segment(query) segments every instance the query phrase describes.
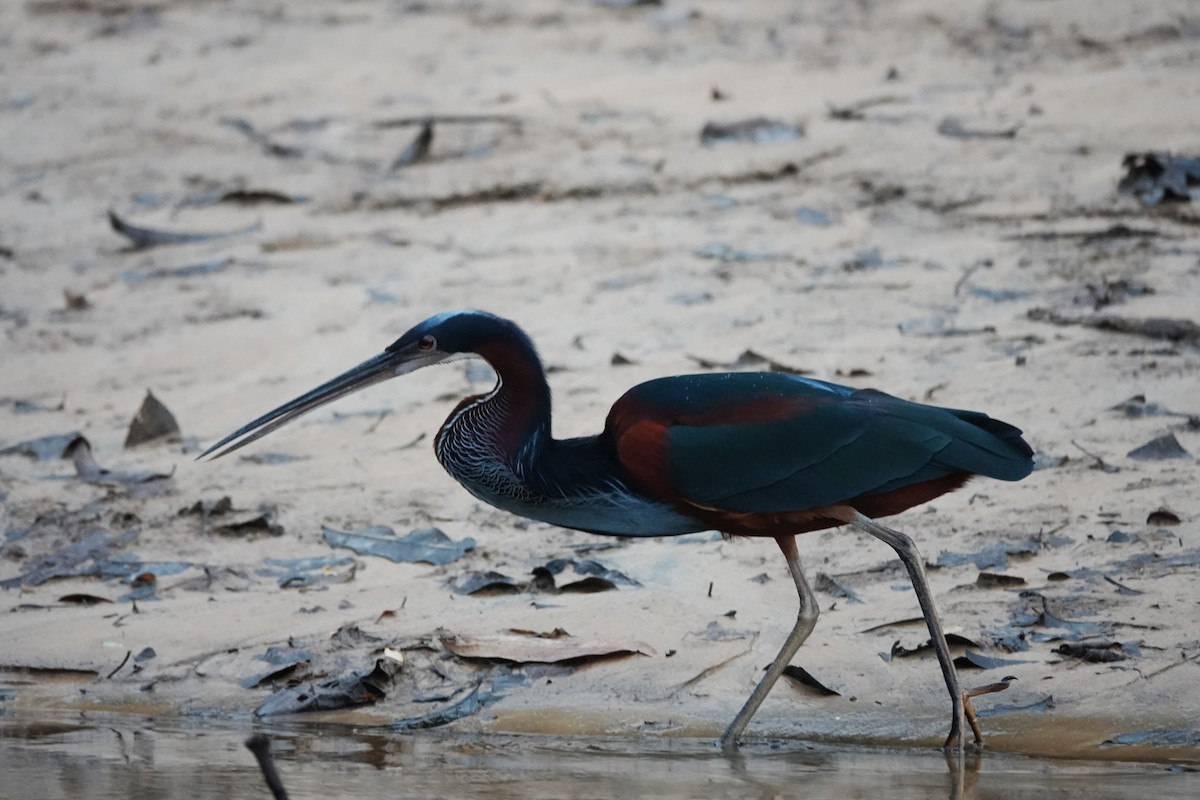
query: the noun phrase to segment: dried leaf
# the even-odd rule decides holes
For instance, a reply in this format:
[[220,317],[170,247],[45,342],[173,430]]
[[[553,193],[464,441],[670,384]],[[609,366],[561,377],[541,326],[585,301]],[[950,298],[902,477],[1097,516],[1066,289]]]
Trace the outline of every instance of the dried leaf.
[[925,623],[924,617],[917,616],[895,621],[882,623],[868,628],[861,631],[861,633],[867,633],[901,627],[914,627]]
[[1089,663],[1108,663],[1125,660],[1129,658],[1122,644],[1118,642],[1111,642],[1107,643],[1063,643],[1052,651],[1058,654],[1073,658],[1077,658]]
[[1142,591],[1134,589],[1123,584],[1109,576],[1105,575],[1104,580],[1117,588],[1119,594],[1130,596],[1137,596],[1145,594]]
[[960,117],[952,116],[946,116],[938,123],[937,130],[938,134],[949,138],[962,139],[1010,139],[1015,137],[1021,126],[1017,124],[1006,128],[994,129],[984,129],[968,128]]
[[261,229],[261,223],[255,223],[244,228],[221,232],[170,232],[135,226],[128,223],[119,217],[115,212],[109,210],[109,219],[113,230],[129,239],[134,250],[146,249],[162,245],[170,245],[213,241],[252,233]]
[[426,729],[443,726],[463,718],[476,714],[503,696],[492,688],[484,688],[483,684],[477,684],[464,697],[447,707],[422,715],[397,720],[386,725],[389,730],[404,731]]
[[1018,576],[1009,575],[987,572],[980,572],[977,577],[976,585],[982,588],[1007,588],[1026,584],[1025,579]]
[[612,640],[582,639],[571,637],[547,638],[500,634],[488,636],[468,636],[462,635],[442,637],[441,642],[451,652],[460,657],[510,661],[520,663],[553,663],[588,658],[602,658],[611,656],[633,654],[652,655],[656,652],[646,643],[634,640]]
[[63,292],[66,309],[70,311],[80,311],[89,309],[91,305],[86,296],[82,293],[73,292],[68,289],[64,289]]
[[1170,509],[1164,506],[1153,511],[1147,516],[1146,524],[1159,527],[1169,527],[1181,524],[1181,519],[1177,513]]
[[1103,314],[1094,314],[1086,316],[1077,316],[1065,315],[1053,310],[1044,308],[1032,308],[1027,313],[1027,318],[1061,326],[1079,325],[1100,330],[1109,331],[1184,344],[1200,344],[1200,326],[1188,319],[1155,317],[1149,318],[1134,318]]
[[793,375],[810,375],[811,371],[786,365],[748,349],[744,351],[733,361],[719,361],[693,355],[686,356],[704,369],[716,369],[737,371],[751,368]]
[[1106,740],[1101,744],[1110,745],[1169,747],[1189,747],[1194,748],[1200,745],[1200,730],[1190,729],[1156,729],[1150,730],[1135,731],[1118,735]]
[[326,556],[320,557],[285,559],[266,559],[263,567],[257,571],[259,575],[277,578],[280,588],[301,588],[321,583],[344,583],[353,579],[356,572],[356,565],[353,558],[347,557]]
[[1122,163],[1125,173],[1121,178],[1117,188],[1119,193],[1135,197],[1145,205],[1153,206],[1165,201],[1187,201],[1196,199],[1200,194],[1200,158],[1176,155],[1160,152],[1130,153],[1125,156]]
[[80,432],[75,431],[70,433],[46,436],[24,441],[11,445],[0,450],[0,456],[22,455],[41,461],[51,460],[68,457],[67,447],[81,437]]
[[704,630],[691,634],[706,641],[719,642],[735,641],[750,638],[756,635],[754,632],[747,630],[739,630],[723,627],[718,621],[713,621],[708,624]]
[[1127,457],[1137,460],[1154,460],[1187,459],[1192,458],[1191,454],[1184,449],[1173,434],[1168,434],[1158,437],[1127,453]]
[[756,117],[730,122],[707,122],[700,133],[701,144],[710,145],[735,142],[751,142],[757,144],[795,140],[804,136],[805,132],[803,126],[762,117]]
[[434,124],[432,120],[426,120],[415,138],[394,160],[388,171],[395,171],[401,168],[425,159],[428,155],[434,138]]
[[508,632],[514,635],[548,639],[558,639],[566,637],[570,637],[570,635],[564,628],[557,628],[548,632],[539,632],[527,629],[510,628]]
[[814,589],[834,596],[846,599],[849,603],[863,603],[860,597],[847,585],[838,581],[831,576],[823,572],[817,572],[813,586]]
[[58,601],[62,603],[85,606],[90,606],[113,602],[109,599],[85,593],[73,593],[59,597]]
[[[21,575],[0,580],[0,589],[8,589],[20,586],[36,586],[57,578],[91,575],[104,575],[104,561],[112,551],[119,550],[136,537],[136,531],[128,530],[110,537],[101,531],[94,531],[71,543],[57,551],[31,560],[31,569]],[[123,574],[127,574],[132,565],[125,563]]]
[[[591,559],[576,560],[569,558],[558,558],[547,562],[542,568],[547,576],[561,576],[557,579],[552,578],[550,587],[538,586],[542,590],[553,589],[555,583],[559,592],[590,593],[615,589],[617,585],[640,586],[638,582],[630,578],[618,570],[608,568],[599,562]],[[534,574],[539,574],[535,569]]]
[[118,274],[119,279],[128,283],[138,283],[150,280],[169,278],[188,278],[214,274],[220,272],[233,263],[233,259],[229,257],[175,267],[125,271]]
[[67,445],[65,453],[72,458],[78,477],[88,483],[105,486],[125,486],[170,479],[173,473],[133,472],[115,471],[102,468],[95,461],[89,441],[84,436],[78,436]]
[[402,662],[386,656],[376,660],[374,668],[368,673],[350,672],[339,678],[319,683],[308,683],[280,690],[272,695],[253,712],[259,717],[290,713],[330,710],[372,704],[384,697],[391,686],[395,674],[401,669]]
[[258,511],[252,512],[244,512],[240,515],[209,528],[210,532],[220,535],[252,538],[265,535],[278,537],[283,535],[284,527],[275,521],[276,511],[274,507],[268,506]]
[[1055,704],[1052,696],[1048,695],[1037,701],[1024,705],[1005,705],[977,710],[976,715],[981,718],[996,716],[1012,713],[1029,712],[1039,713],[1055,709]]
[[[899,641],[893,643],[890,654],[893,658],[905,658],[934,651],[932,640],[928,640],[912,648],[907,648],[901,645]],[[979,648],[979,644],[969,638],[953,633],[945,635],[946,643],[951,646],[963,646]]]
[[525,585],[510,577],[494,571],[474,571],[454,578],[451,584],[451,589],[455,594],[466,595],[477,595],[513,594],[522,591]]
[[790,664],[784,668],[783,674],[796,681],[802,686],[806,687],[814,691],[814,693],[820,696],[841,696],[840,693],[824,685],[815,678],[805,668]]
[[124,444],[124,448],[130,448],[153,440],[180,435],[180,431],[177,421],[167,407],[148,389],[141,406],[131,422]]
[[220,516],[233,510],[232,502],[230,496],[223,496],[217,500],[199,500],[189,507],[181,508],[178,512],[179,516],[194,515],[198,515],[203,517]]
[[953,660],[955,667],[961,669],[968,668],[987,670],[1036,662],[1026,659],[1010,659],[988,656],[968,649],[964,654]]
[[452,540],[443,532],[436,528],[417,529],[402,537],[398,537],[393,529],[380,525],[352,532],[344,532],[323,526],[324,539],[333,547],[350,549],[359,554],[378,556],[400,563],[415,563],[420,562],[438,565],[448,564],[461,558],[476,545],[474,539],[469,537],[456,541]]
[[269,189],[234,189],[223,193],[215,202],[242,205],[258,205],[262,204],[277,205],[288,205],[308,202],[310,198],[300,195],[292,195]]

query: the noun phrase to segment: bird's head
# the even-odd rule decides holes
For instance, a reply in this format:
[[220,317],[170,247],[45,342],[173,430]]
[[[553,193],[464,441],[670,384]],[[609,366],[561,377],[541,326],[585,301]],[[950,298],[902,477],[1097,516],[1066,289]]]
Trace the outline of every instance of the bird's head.
[[494,366],[515,348],[532,355],[533,363],[540,369],[532,344],[515,323],[483,311],[451,311],[432,316],[410,329],[381,353],[333,379],[247,424],[203,452],[198,458],[220,457],[264,436],[311,410],[377,383],[462,356],[478,355],[488,359]]
[[480,355],[485,357],[494,348],[517,342],[527,342],[527,337],[515,323],[487,312],[471,310],[461,310],[437,314],[414,326],[388,347],[385,352],[400,360],[398,374],[405,374],[419,368],[465,355]]

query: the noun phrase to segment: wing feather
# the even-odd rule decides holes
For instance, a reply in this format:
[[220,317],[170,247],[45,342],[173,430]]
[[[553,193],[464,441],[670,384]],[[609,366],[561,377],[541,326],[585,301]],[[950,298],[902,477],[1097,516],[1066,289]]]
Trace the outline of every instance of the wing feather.
[[608,424],[617,442],[619,458],[633,475],[663,497],[709,509],[760,514],[792,512],[833,504],[864,495],[885,493],[955,474],[981,474],[1013,481],[1029,473],[1031,452],[1017,429],[981,414],[908,402],[874,390],[860,390],[772,373],[733,373],[661,379],[634,388],[615,405]]

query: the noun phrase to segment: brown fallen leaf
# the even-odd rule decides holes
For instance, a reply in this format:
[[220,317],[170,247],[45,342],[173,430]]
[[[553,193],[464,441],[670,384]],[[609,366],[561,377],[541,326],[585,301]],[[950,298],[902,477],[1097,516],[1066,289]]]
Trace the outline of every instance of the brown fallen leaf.
[[441,643],[452,653],[463,658],[495,659],[523,663],[554,663],[584,658],[599,658],[622,654],[654,655],[656,651],[644,642],[633,640],[601,640],[570,637],[548,638],[536,636],[499,634],[481,636],[453,635],[440,637]]
[[90,309],[91,305],[85,294],[73,292],[69,289],[63,289],[65,308],[69,311],[80,311]]
[[812,373],[808,370],[784,364],[747,348],[734,361],[722,361],[689,354],[687,357],[703,369],[739,370],[753,368],[793,375],[807,375]]
[[1173,526],[1181,524],[1181,519],[1179,515],[1169,508],[1163,506],[1152,512],[1148,515],[1146,522],[1148,525],[1161,526]]
[[394,159],[388,171],[395,171],[403,167],[423,160],[428,156],[434,137],[434,121],[430,119],[425,121],[414,140]]
[[105,486],[125,486],[172,478],[172,473],[136,472],[129,472],[110,470],[100,467],[93,456],[90,443],[84,436],[78,436],[67,445],[63,455],[72,459],[78,477],[85,482]]
[[254,233],[261,229],[261,223],[255,223],[240,229],[216,232],[184,232],[164,231],[136,226],[126,222],[110,209],[108,213],[111,226],[113,230],[130,240],[132,250],[146,249],[162,245],[172,245],[212,241]]
[[169,437],[177,437],[180,433],[178,423],[167,407],[147,388],[146,396],[131,423],[123,446],[127,449],[147,442]]
[[510,628],[509,633],[520,636],[524,636],[547,639],[557,639],[571,636],[564,628],[557,628],[548,632],[539,632],[527,629],[514,628]]
[[784,675],[794,680],[811,693],[821,696],[841,696],[840,692],[832,689],[822,683],[809,673],[805,668],[790,664],[784,670]]
[[1026,584],[1026,580],[1018,576],[981,571],[977,576],[976,585],[981,588],[1002,588],[1022,585]]
[[58,599],[60,603],[68,604],[86,606],[108,603],[113,603],[110,599],[94,595],[83,593],[74,593],[61,596]]
[[1134,318],[1105,314],[1094,314],[1086,316],[1074,316],[1063,314],[1051,309],[1041,308],[1033,308],[1026,313],[1029,319],[1061,326],[1079,325],[1085,327],[1190,345],[1200,344],[1200,325],[1189,319],[1156,317],[1144,318]]

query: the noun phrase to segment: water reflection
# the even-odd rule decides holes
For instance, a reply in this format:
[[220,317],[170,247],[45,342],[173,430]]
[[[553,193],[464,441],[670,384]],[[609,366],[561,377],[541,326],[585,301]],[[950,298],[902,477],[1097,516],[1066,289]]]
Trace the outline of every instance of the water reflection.
[[[1189,799],[1200,796],[1200,774],[1162,765],[1040,760],[993,754],[948,759],[937,751],[875,750],[797,743],[753,745],[732,756],[724,756],[710,742],[663,738],[560,738],[540,736],[357,733],[320,727],[267,729],[282,778],[292,798],[486,798],[490,800],[554,798],[735,797],[742,798],[945,798],[971,800],[1056,797]],[[254,726],[179,721],[161,722],[131,715],[27,720],[0,715],[0,795],[11,800],[30,798],[156,798],[198,800],[269,796],[253,757],[241,744]]]

